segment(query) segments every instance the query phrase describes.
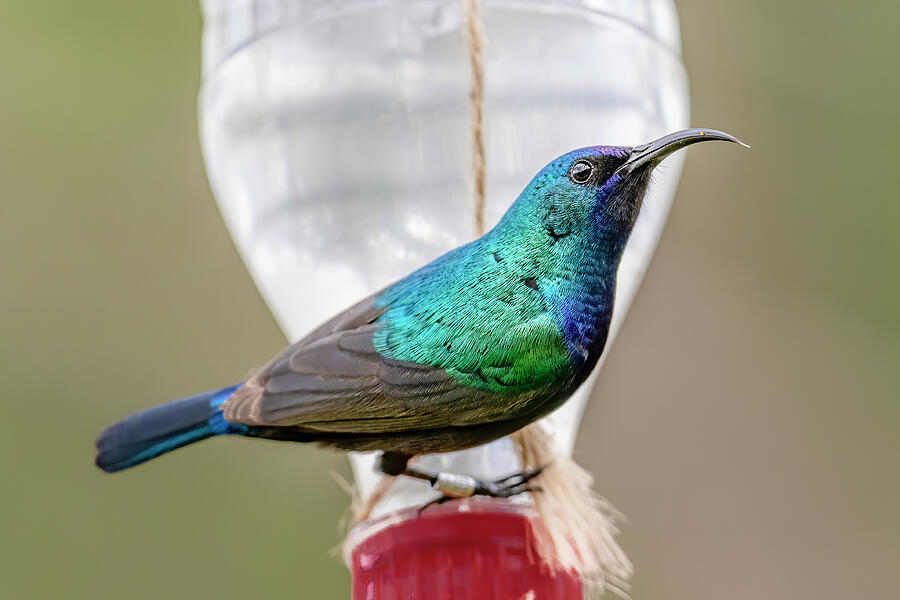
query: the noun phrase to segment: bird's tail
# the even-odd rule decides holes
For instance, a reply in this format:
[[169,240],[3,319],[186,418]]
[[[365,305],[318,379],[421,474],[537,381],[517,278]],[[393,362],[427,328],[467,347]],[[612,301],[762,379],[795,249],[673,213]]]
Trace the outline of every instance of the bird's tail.
[[96,465],[105,472],[115,472],[132,467],[176,449],[213,436],[232,433],[243,433],[244,426],[231,424],[225,421],[219,408],[224,401],[228,399],[241,384],[181,399],[134,414],[106,429],[98,438],[96,444],[97,448]]

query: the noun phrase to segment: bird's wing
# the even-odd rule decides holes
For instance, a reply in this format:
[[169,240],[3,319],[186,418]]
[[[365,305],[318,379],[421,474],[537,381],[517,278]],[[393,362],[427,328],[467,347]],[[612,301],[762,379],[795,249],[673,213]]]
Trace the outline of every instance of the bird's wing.
[[517,415],[522,403],[526,403],[538,391],[510,394],[499,394],[463,383],[472,378],[496,378],[506,368],[486,361],[481,372],[452,374],[441,368],[413,362],[395,360],[381,355],[374,347],[374,335],[381,324],[376,321],[385,311],[375,306],[371,297],[351,308],[288,349],[257,374],[223,404],[224,417],[230,422],[249,425],[299,427],[305,430],[338,433],[381,433],[479,424],[504,420]]
[[291,350],[297,349],[310,344],[320,339],[341,331],[348,331],[374,322],[386,312],[386,307],[376,305],[376,299],[384,290],[379,290],[325,322],[291,346]]

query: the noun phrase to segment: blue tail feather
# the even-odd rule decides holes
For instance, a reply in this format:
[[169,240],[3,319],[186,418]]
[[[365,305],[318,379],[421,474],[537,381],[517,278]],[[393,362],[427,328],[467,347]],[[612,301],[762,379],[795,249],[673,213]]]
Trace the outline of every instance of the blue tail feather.
[[225,421],[219,408],[242,384],[178,400],[137,413],[113,425],[103,432],[97,440],[96,466],[107,472],[114,472],[135,466],[178,448],[218,435],[245,432],[246,426],[232,424]]

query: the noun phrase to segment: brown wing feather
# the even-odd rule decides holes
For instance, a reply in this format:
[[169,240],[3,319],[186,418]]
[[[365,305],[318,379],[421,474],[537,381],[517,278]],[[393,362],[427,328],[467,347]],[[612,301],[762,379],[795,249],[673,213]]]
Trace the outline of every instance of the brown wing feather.
[[300,428],[307,431],[335,433],[384,433],[479,423],[502,418],[504,412],[490,394],[463,387],[442,370],[419,364],[392,360],[378,354],[373,345],[374,322],[384,311],[373,306],[374,295],[334,318],[289,348],[256,374],[223,405],[224,416],[230,422],[250,425]]
[[[380,291],[364,299],[322,324],[290,347],[255,374],[222,405],[223,415],[229,422],[250,425],[263,424],[260,419],[260,402],[266,391],[264,387],[273,369],[277,368],[295,353],[300,352],[306,347],[339,331],[350,330],[375,321],[386,309],[374,306],[374,300]],[[289,384],[286,380],[282,392],[287,392]]]

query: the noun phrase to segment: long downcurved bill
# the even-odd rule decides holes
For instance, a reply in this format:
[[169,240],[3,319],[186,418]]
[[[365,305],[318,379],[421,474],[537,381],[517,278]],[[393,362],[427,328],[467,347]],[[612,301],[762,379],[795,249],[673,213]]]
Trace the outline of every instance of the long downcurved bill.
[[715,129],[691,128],[668,134],[658,139],[648,143],[633,147],[627,161],[617,169],[616,174],[626,175],[643,166],[654,167],[666,157],[676,151],[692,144],[705,141],[726,141],[736,143],[748,148],[749,146],[730,134]]

